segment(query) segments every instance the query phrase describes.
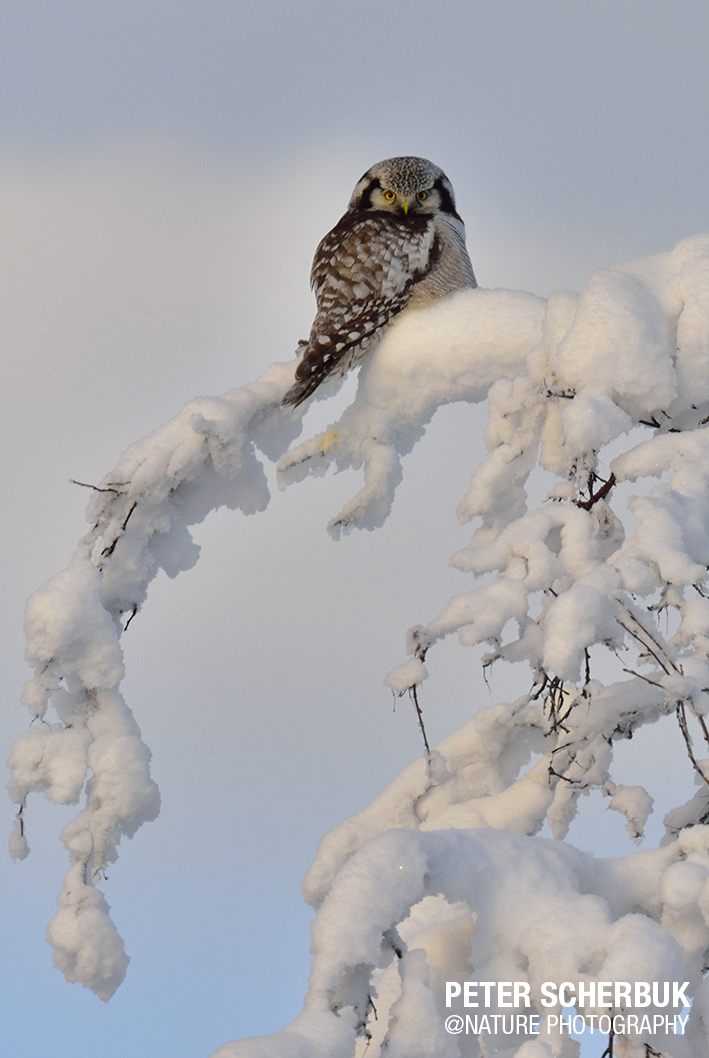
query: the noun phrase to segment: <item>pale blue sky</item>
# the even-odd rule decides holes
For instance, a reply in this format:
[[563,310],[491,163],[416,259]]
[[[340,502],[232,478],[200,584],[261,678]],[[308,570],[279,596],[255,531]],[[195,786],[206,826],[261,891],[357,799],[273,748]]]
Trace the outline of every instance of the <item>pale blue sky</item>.
[[[4,601],[0,629],[6,747],[27,722],[17,700],[23,678],[22,610],[28,594],[66,564],[83,527],[84,494],[67,479],[99,480],[129,443],[161,424],[194,395],[219,392],[254,378],[273,360],[288,359],[311,321],[308,269],[316,242],[342,213],[357,177],[377,159],[400,153],[421,153],[445,168],[455,185],[479,283],[543,293],[579,285],[599,266],[668,249],[681,238],[706,229],[709,10],[703,0],[466,0],[437,2],[127,2],[112,4],[27,1],[3,4],[0,46],[0,338],[6,391],[2,460]],[[128,669],[124,692],[150,747],[163,798],[162,816],[125,845],[105,890],[132,959],[126,982],[108,1006],[55,972],[43,934],[66,866],[58,832],[71,813],[36,798],[28,808],[31,857],[20,865],[1,860],[7,934],[0,983],[3,1041],[11,1058],[204,1058],[225,1039],[275,1030],[297,1014],[306,983],[309,915],[298,890],[322,832],[369,801],[421,747],[408,704],[393,709],[381,679],[402,658],[405,628],[433,615],[462,582],[446,561],[470,536],[453,518],[480,446],[481,412],[456,407],[441,415],[411,457],[391,521],[380,531],[332,544],[323,527],[353,490],[352,476],[306,482],[281,495],[256,519],[222,511],[198,530],[204,557],[191,573],[159,581],[125,639]],[[454,730],[486,696],[474,654],[450,642],[433,659],[423,702],[432,738]],[[621,818],[610,822],[609,854],[623,850]],[[499,674],[493,694],[519,693],[520,685]],[[597,843],[597,827],[589,823],[574,838]]]

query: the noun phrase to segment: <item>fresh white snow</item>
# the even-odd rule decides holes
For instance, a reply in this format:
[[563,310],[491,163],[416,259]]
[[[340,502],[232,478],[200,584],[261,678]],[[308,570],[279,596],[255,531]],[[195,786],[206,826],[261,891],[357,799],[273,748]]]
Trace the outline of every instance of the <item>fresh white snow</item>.
[[[171,422],[129,449],[94,492],[87,512],[91,528],[67,568],[32,596],[27,611],[28,658],[36,671],[23,696],[34,720],[12,749],[10,794],[21,807],[34,791],[62,804],[85,803],[62,835],[71,863],[48,936],[63,974],[108,1000],[125,976],[128,959],[98,885],[121,840],[158,814],[159,796],[149,772],[150,754],[119,688],[123,675],[120,633],[140,608],[159,568],[175,577],[199,558],[188,529],[220,505],[255,514],[270,502],[262,458],[277,463],[281,487],[332,469],[361,468],[364,485],[329,525],[331,534],[381,526],[390,511],[405,455],[420,440],[437,408],[452,401],[488,402],[487,454],[457,510],[461,521],[478,520],[469,545],[452,557],[464,589],[407,634],[409,657],[385,678],[395,694],[412,693],[427,675],[425,658],[442,638],[455,632],[463,645],[487,645],[485,663],[526,662],[531,690],[515,702],[482,707],[461,729],[405,768],[371,805],[324,836],[303,888],[315,909],[312,976],[303,1014],[273,1036],[224,1044],[218,1058],[371,1058],[546,1057],[577,1054],[575,1041],[551,1028],[531,1038],[507,1035],[458,1036],[445,1031],[444,982],[513,981],[529,983],[534,1009],[540,1012],[543,981],[688,981],[693,1003],[686,1034],[617,1036],[615,1047],[621,1058],[646,1058],[646,1044],[676,1058],[705,1057],[709,1035],[709,983],[703,976],[709,921],[709,649],[709,235],[687,239],[667,253],[596,272],[578,294],[561,290],[547,299],[505,290],[467,290],[425,310],[402,313],[361,367],[357,395],[335,424],[294,447],[305,410],[280,407],[295,364],[276,364],[254,383],[218,397],[192,400]],[[639,841],[653,805],[648,793],[614,773],[613,745],[642,726],[676,713],[699,789],[694,799],[668,813],[664,846],[604,861],[564,842],[580,796],[598,787],[626,820],[630,840]],[[605,649],[621,658],[618,680],[604,686],[596,678],[590,652]],[[529,501],[530,476],[541,468],[551,483],[546,500]],[[17,859],[29,852],[21,813],[10,846]],[[557,841],[538,836],[546,820]],[[606,445],[621,453],[605,465]],[[315,396],[326,400],[337,379]]]

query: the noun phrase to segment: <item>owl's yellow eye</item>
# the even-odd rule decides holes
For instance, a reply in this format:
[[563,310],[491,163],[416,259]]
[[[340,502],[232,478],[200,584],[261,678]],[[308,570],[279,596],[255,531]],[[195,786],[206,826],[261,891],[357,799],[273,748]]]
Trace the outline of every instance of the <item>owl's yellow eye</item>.
[[416,196],[419,201],[423,201],[427,199],[428,195],[429,194],[425,191],[419,191]]
[[396,196],[395,192],[390,190],[384,192],[384,196],[386,200],[390,202],[395,200]]

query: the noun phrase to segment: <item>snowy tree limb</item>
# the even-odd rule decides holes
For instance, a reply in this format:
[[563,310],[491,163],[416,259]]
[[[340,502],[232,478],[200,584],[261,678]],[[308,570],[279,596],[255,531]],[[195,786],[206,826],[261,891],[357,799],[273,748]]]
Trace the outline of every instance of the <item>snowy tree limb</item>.
[[[24,805],[34,790],[68,805],[85,796],[85,806],[62,834],[72,862],[49,935],[63,972],[108,999],[124,976],[127,959],[97,883],[122,839],[158,813],[158,795],[149,773],[149,753],[118,689],[124,673],[119,637],[140,608],[158,568],[175,577],[199,557],[188,529],[220,505],[255,514],[270,502],[260,454],[277,463],[281,486],[346,466],[363,470],[364,486],[329,524],[333,535],[385,521],[402,473],[401,458],[420,440],[437,408],[450,401],[488,401],[487,455],[457,509],[460,521],[480,520],[469,545],[451,560],[463,575],[486,578],[454,596],[433,619],[408,633],[409,659],[386,678],[395,693],[414,692],[426,674],[424,658],[440,639],[456,631],[463,645],[491,647],[485,661],[527,662],[529,691],[514,703],[481,709],[463,728],[411,764],[369,807],[325,836],[303,887],[317,911],[310,992],[301,1018],[275,1036],[223,1046],[219,1056],[348,1056],[361,1053],[454,1058],[461,1050],[441,1026],[440,981],[484,973],[492,980],[527,980],[538,1005],[540,982],[560,976],[571,979],[689,980],[695,1000],[687,1040],[662,1042],[668,1055],[705,1055],[709,1004],[702,966],[709,933],[709,766],[695,754],[691,726],[709,743],[709,441],[709,236],[696,236],[666,254],[594,273],[579,295],[563,290],[544,300],[508,291],[466,291],[419,313],[402,314],[361,368],[358,393],[336,424],[292,449],[304,410],[281,407],[294,364],[275,365],[251,386],[189,403],[174,420],[126,452],[113,472],[91,490],[89,531],[68,567],[30,600],[27,613],[28,657],[37,670],[23,697],[35,720],[13,749],[11,795],[21,807],[12,852],[27,853]],[[613,744],[661,717],[676,714],[692,766],[704,783],[693,800],[668,814],[665,846],[606,862],[537,835],[545,820],[562,840],[584,791],[602,789],[638,841],[652,804],[644,789],[616,783],[611,774]],[[547,1033],[536,1041],[509,1042],[518,1056],[570,1054],[567,1042]],[[603,687],[594,676],[595,651],[624,655],[618,680]],[[548,499],[533,509],[527,490],[541,473],[554,478]],[[648,1041],[628,1036],[621,1041],[627,1058],[640,1056]],[[659,613],[670,615],[671,635],[660,633]]]

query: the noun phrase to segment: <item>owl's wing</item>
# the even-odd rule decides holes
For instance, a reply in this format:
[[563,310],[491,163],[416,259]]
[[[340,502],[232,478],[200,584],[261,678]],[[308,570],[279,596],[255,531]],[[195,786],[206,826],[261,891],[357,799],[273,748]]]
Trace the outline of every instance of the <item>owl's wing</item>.
[[434,225],[432,216],[415,214],[406,219],[391,213],[369,211],[365,213],[347,213],[333,230],[326,235],[317,248],[311,272],[311,283],[315,291],[319,315],[326,324],[329,315],[366,316],[374,306],[385,308],[398,299],[402,293],[426,275],[433,264]]
[[426,276],[436,262],[440,253],[431,216],[417,215],[404,219],[385,212],[367,212],[366,214],[348,213],[321,242],[316,252],[311,274],[318,310],[304,355],[296,370],[296,383],[284,398],[284,403],[296,405],[305,400],[329,374],[354,353],[363,352],[410,299],[413,287]]

